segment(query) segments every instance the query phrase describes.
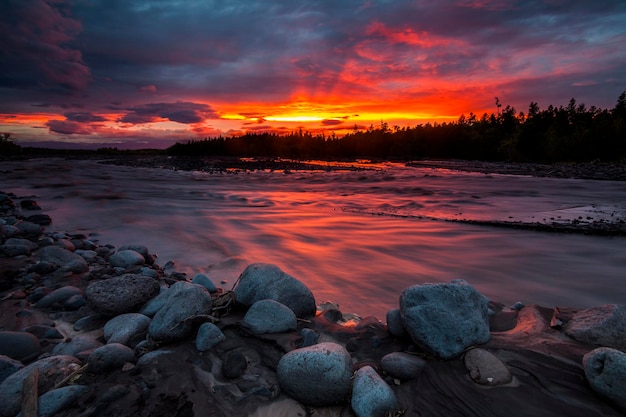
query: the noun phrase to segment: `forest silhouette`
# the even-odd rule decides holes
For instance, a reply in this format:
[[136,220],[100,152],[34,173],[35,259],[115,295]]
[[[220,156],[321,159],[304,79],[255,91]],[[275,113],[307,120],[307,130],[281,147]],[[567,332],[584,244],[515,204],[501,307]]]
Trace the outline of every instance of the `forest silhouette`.
[[421,124],[411,127],[390,127],[382,121],[379,127],[372,126],[363,130],[357,128],[342,137],[313,134],[302,130],[284,135],[273,133],[250,133],[240,136],[210,138],[175,144],[167,149],[169,155],[251,157],[311,159],[364,158],[397,159],[442,158],[495,161],[538,162],[582,162],[595,160],[617,162],[626,162],[626,90],[620,95],[614,108],[608,110],[578,104],[573,97],[567,106],[549,107],[542,111],[536,102],[531,102],[527,112],[516,112],[515,107],[507,106],[503,109],[496,96],[497,113],[484,114],[479,118],[475,114],[461,115],[457,121],[447,123]]

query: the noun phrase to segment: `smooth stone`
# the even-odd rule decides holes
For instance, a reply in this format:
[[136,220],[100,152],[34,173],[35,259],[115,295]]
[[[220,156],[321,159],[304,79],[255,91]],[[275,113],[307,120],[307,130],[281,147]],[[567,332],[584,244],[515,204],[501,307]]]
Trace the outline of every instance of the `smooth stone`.
[[110,262],[112,266],[117,267],[128,268],[134,266],[143,265],[145,262],[145,258],[139,253],[133,250],[128,249],[126,250],[119,250],[109,258],[109,262]]
[[222,341],[226,338],[222,331],[214,324],[209,322],[201,324],[199,328],[196,337],[195,343],[198,351],[207,351]]
[[255,302],[246,313],[243,319],[243,323],[253,334],[280,333],[286,332],[297,329],[297,318],[293,311],[286,306],[276,301],[267,299]]
[[136,337],[146,334],[150,322],[150,318],[140,313],[126,313],[115,317],[110,320],[104,325],[103,334],[105,340],[109,343],[118,343],[128,345]]
[[28,246],[22,245],[11,245],[5,244],[0,246],[0,253],[8,257],[29,256],[31,255],[31,251]]
[[582,362],[585,375],[590,385],[594,391],[611,400],[626,413],[626,353],[616,349],[605,347],[595,349],[584,355]]
[[82,307],[86,305],[86,301],[84,295],[82,294],[75,294],[68,299],[63,303],[63,307],[65,310],[74,311],[78,310]]
[[352,392],[351,405],[353,410],[358,417],[378,417],[388,415],[392,415],[398,408],[398,401],[396,396],[390,387],[378,374],[371,366],[364,366],[357,370],[354,377]]
[[54,241],[54,245],[62,248],[71,252],[74,252],[76,249],[75,245],[68,239],[60,239],[55,242]]
[[293,350],[282,356],[277,367],[277,375],[281,389],[294,399],[306,405],[315,406],[323,406],[337,404],[345,400],[350,391],[353,369],[350,355],[344,347],[335,343],[325,342],[311,346]]
[[55,271],[57,266],[52,263],[45,261],[37,261],[36,263],[32,265],[29,269],[29,271],[37,273],[41,275],[49,274],[50,273]]
[[44,229],[43,227],[35,223],[26,221],[22,221],[15,224],[15,226],[19,231],[20,235],[27,236],[35,237],[39,236],[43,233]]
[[142,275],[150,277],[155,279],[159,278],[159,272],[151,268],[145,266],[141,268],[140,273]]
[[482,385],[495,386],[507,384],[512,381],[512,375],[507,366],[499,359],[494,355],[486,350],[479,348],[469,350],[465,353],[464,358],[465,367],[469,372],[470,377],[477,383]]
[[89,388],[83,385],[70,385],[49,391],[38,398],[38,417],[53,417],[59,413],[73,405],[81,396],[88,392]]
[[65,303],[67,300],[76,295],[80,295],[81,297],[85,294],[83,292],[80,288],[73,286],[65,286],[54,290],[43,297],[35,304],[35,307],[40,309],[53,307],[58,304],[60,305]]
[[62,356],[51,356],[37,361],[23,368],[6,378],[0,385],[0,417],[13,417],[20,411],[22,398],[23,384],[24,381],[36,367],[39,374],[38,386],[40,396],[49,391],[59,380],[64,378],[80,368],[80,363],[78,359],[72,356],[60,355]]
[[102,327],[108,320],[108,316],[104,316],[96,313],[83,317],[79,319],[74,323],[73,328],[76,331],[88,331],[95,330]]
[[98,256],[96,252],[93,250],[89,250],[79,249],[74,252],[74,253],[80,256],[88,262],[92,261]]
[[415,379],[423,370],[427,364],[425,360],[417,356],[403,352],[393,352],[386,355],[380,360],[381,369],[394,378],[402,380],[406,380]]
[[158,363],[159,357],[164,355],[175,354],[175,350],[162,349],[151,351],[146,353],[139,357],[137,361],[137,366],[141,367]]
[[54,355],[64,355],[75,356],[81,352],[100,347],[103,344],[95,338],[91,336],[83,335],[76,335],[70,339],[70,338],[58,344],[52,349],[51,354]]
[[154,316],[149,326],[148,332],[150,337],[156,341],[167,342],[171,342],[185,338],[190,335],[193,330],[193,320],[187,320],[199,315],[210,314],[212,302],[210,294],[204,287],[194,284],[190,284],[190,286],[179,291],[169,298],[166,303]]
[[46,246],[39,251],[38,258],[41,261],[45,261],[57,265],[63,270],[69,271],[73,273],[80,273],[88,271],[89,269],[88,263],[79,255],[57,246]]
[[0,355],[0,384],[7,378],[11,375],[23,368],[24,366],[20,361],[13,359],[5,355]]
[[143,245],[123,245],[118,248],[118,252],[126,250],[131,250],[136,252],[140,254],[144,257],[144,262],[148,264],[153,264],[154,260],[147,247]]
[[390,309],[386,314],[387,328],[389,333],[394,336],[399,338],[407,334],[403,326],[400,309]]
[[451,359],[461,354],[467,348],[474,345],[487,343],[490,337],[490,332],[488,310],[488,300],[473,287],[460,280],[447,284],[431,284],[415,285],[404,290],[400,296],[400,309],[404,327],[415,343],[424,350],[443,359]]
[[317,333],[313,330],[308,328],[303,328],[300,330],[300,334],[302,338],[302,340],[301,345],[298,347],[306,347],[314,345],[318,343],[319,337]]
[[157,295],[160,289],[158,281],[152,278],[134,274],[126,274],[121,276],[94,282],[87,286],[85,293],[88,305],[96,312],[106,315],[113,316],[138,310],[143,304]]
[[196,285],[185,281],[179,281],[168,287],[160,287],[159,292],[155,297],[150,300],[141,308],[139,312],[149,317],[153,317],[161,308],[166,305],[170,298],[176,294],[184,289]]
[[40,325],[34,325],[26,327],[19,331],[27,332],[32,334],[39,339],[63,339],[64,337],[55,327],[44,325],[38,324]]
[[209,292],[213,293],[217,291],[217,287],[215,285],[208,276],[202,273],[197,273],[194,277],[191,282],[194,284],[196,284],[204,286]]
[[316,312],[316,303],[313,295],[309,289],[300,281],[284,272],[276,265],[260,263],[256,263],[248,266],[239,277],[239,281],[234,291],[237,302],[248,307],[258,301],[265,299],[269,299],[280,302],[288,307],[295,313],[297,317],[305,318],[314,316]]
[[41,354],[41,346],[39,341],[36,336],[28,332],[0,331],[0,355],[4,355],[16,360],[27,362],[32,360]]
[[28,247],[31,251],[38,249],[38,245],[30,240],[22,238],[8,238],[4,243],[4,245],[15,245],[24,246]]
[[115,369],[121,369],[124,364],[128,362],[135,362],[135,352],[129,347],[120,343],[109,343],[96,349],[90,354],[87,361],[89,371],[98,374]]
[[624,351],[626,351],[626,306],[618,304],[607,304],[586,309],[574,314],[565,326],[565,334],[577,341],[594,346],[603,347],[609,347]]

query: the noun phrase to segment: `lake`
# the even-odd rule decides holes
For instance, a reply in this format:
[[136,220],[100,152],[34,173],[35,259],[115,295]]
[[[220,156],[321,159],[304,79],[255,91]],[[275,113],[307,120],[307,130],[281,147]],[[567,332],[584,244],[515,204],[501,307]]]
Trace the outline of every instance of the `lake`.
[[102,244],[143,244],[158,255],[157,264],[174,261],[176,269],[191,276],[204,271],[220,286],[229,290],[248,263],[271,262],[305,283],[313,292],[318,302],[330,300],[338,303],[343,311],[383,318],[388,309],[397,307],[399,293],[410,285],[463,278],[489,298],[499,302],[584,307],[608,303],[626,303],[626,237],[542,232],[453,222],[459,220],[532,222],[615,221],[626,218],[626,182],[544,178],[464,172],[436,168],[410,167],[397,163],[351,163],[314,171],[267,171],[213,173],[107,165],[95,161],[52,158],[2,162],[0,190],[35,199],[54,220],[48,230],[86,233]]

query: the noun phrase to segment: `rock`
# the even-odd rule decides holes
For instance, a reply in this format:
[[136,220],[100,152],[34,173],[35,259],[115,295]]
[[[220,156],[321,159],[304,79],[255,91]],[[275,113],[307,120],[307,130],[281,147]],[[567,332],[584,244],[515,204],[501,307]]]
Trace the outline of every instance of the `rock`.
[[109,261],[113,267],[121,267],[127,269],[133,266],[142,265],[145,263],[145,258],[139,253],[133,250],[127,249],[129,250],[121,250],[111,256],[109,259]]
[[469,346],[486,343],[490,337],[488,310],[488,300],[471,286],[461,282],[455,282],[448,284],[428,284],[412,286],[404,290],[400,296],[400,309],[404,328],[418,346],[430,353],[445,359],[449,359],[459,355]]
[[41,210],[41,208],[35,200],[29,199],[25,199],[21,201],[20,202],[20,207],[25,210]]
[[464,360],[466,368],[469,372],[471,378],[477,383],[484,385],[495,386],[507,384],[512,381],[512,375],[507,366],[494,355],[486,350],[478,348],[474,348],[465,353]]
[[419,357],[408,353],[400,352],[393,352],[386,355],[382,358],[380,363],[382,370],[394,378],[402,380],[406,380],[415,379],[422,371],[425,367],[427,363],[425,360]]
[[613,348],[601,347],[593,350],[584,356],[582,362],[586,378],[594,391],[611,400],[619,406],[622,410],[626,412],[626,353]]
[[198,351],[205,351],[209,350],[220,342],[225,340],[225,336],[219,328],[215,325],[211,323],[204,323],[199,327],[196,339],[196,347]]
[[148,327],[150,323],[150,318],[140,313],[126,313],[115,317],[110,320],[104,325],[103,334],[104,338],[107,343],[118,343],[130,346],[131,340],[136,339],[143,338],[147,332]]
[[73,328],[76,331],[91,331],[103,327],[108,320],[108,316],[106,316],[96,313],[83,317],[79,319],[74,323]]
[[193,285],[196,285],[185,281],[179,281],[168,287],[160,287],[160,293],[150,300],[143,306],[139,312],[149,317],[153,317],[169,300],[173,296],[184,289],[188,288]]
[[23,362],[28,362],[34,359],[41,354],[41,346],[39,341],[36,336],[28,332],[0,331],[0,355],[4,355]]
[[86,301],[83,295],[84,294],[75,294],[66,300],[63,304],[63,308],[66,310],[71,311],[75,311],[86,305]]
[[45,325],[37,324],[39,325],[34,325],[26,327],[19,331],[27,332],[32,334],[39,339],[62,339],[65,337],[54,327]]
[[36,308],[41,309],[54,307],[56,305],[60,305],[64,303],[73,296],[78,295],[83,296],[83,292],[81,289],[74,286],[65,286],[52,291],[37,301],[35,305]]
[[204,286],[209,292],[213,293],[217,291],[217,287],[215,285],[207,275],[201,273],[197,273],[194,277],[191,282],[194,284],[196,284]]
[[0,355],[0,384],[7,378],[11,375],[23,368],[25,366],[21,362],[4,355]]
[[154,263],[154,259],[152,255],[150,254],[148,249],[146,246],[142,245],[123,245],[119,247],[118,252],[126,250],[131,250],[136,252],[142,255],[144,258],[145,263],[149,264],[150,265]]
[[79,249],[75,251],[74,252],[74,253],[80,256],[88,262],[92,261],[98,256],[96,252],[93,250],[89,250]]
[[85,293],[88,306],[95,311],[104,315],[114,316],[135,311],[143,304],[157,295],[160,289],[158,281],[152,278],[134,274],[126,274],[121,276],[103,280],[92,283],[87,287]]
[[238,378],[244,373],[248,365],[245,355],[238,350],[235,350],[227,354],[222,364],[221,372],[224,377],[231,380]]
[[42,395],[48,391],[61,379],[65,378],[73,372],[80,368],[80,363],[75,357],[69,356],[52,356],[37,361],[23,368],[6,378],[0,385],[0,417],[14,417],[20,410],[21,406],[23,382],[36,367],[39,372],[39,394]]
[[74,252],[76,249],[75,245],[68,239],[60,239],[55,242],[54,241],[54,245],[62,248],[71,252]]
[[20,234],[27,237],[36,237],[40,236],[43,232],[44,228],[38,224],[26,221],[22,221],[15,224],[15,226],[19,231]]
[[281,389],[291,397],[306,405],[313,406],[323,406],[337,404],[346,399],[350,390],[353,371],[351,358],[348,352],[340,345],[330,342],[326,342],[311,346],[293,350],[283,355],[278,364],[277,375]]
[[286,306],[276,301],[267,299],[255,302],[246,313],[243,320],[243,324],[247,326],[250,331],[255,334],[276,333],[281,333],[296,329],[297,325],[297,319],[293,311]]
[[52,417],[74,404],[78,398],[85,394],[89,390],[87,386],[81,385],[71,385],[49,391],[38,398],[38,417]]
[[401,337],[407,334],[403,326],[400,311],[399,309],[390,309],[386,315],[387,327],[390,334],[396,337]]
[[203,287],[199,285],[190,284],[190,286],[182,289],[170,297],[165,305],[156,313],[149,326],[148,332],[151,338],[157,341],[166,342],[170,342],[182,339],[190,335],[193,329],[193,320],[187,320],[195,316],[207,314],[211,313],[211,298],[209,292]]
[[157,279],[158,277],[159,279],[159,275],[158,271],[151,268],[149,267],[145,267],[145,266],[140,269],[140,274],[146,276]]
[[28,246],[20,245],[9,245],[5,244],[0,246],[0,254],[4,255],[8,257],[29,256],[31,255],[31,251]]
[[30,240],[21,238],[8,238],[4,243],[4,245],[13,245],[24,246],[28,247],[30,251],[36,250],[38,247],[38,245]]
[[93,337],[85,335],[77,335],[58,344],[52,349],[51,354],[54,355],[62,355],[75,356],[81,352],[97,348],[103,344]]
[[0,227],[0,237],[4,236],[4,237],[8,238],[16,236],[20,234],[20,230],[16,227],[12,225],[3,225],[1,226]]
[[398,408],[398,402],[396,396],[391,388],[383,380],[371,366],[363,366],[355,374],[352,392],[351,404],[352,408],[358,417],[377,417],[387,415],[392,415]]
[[299,317],[304,318],[314,316],[316,312],[316,305],[314,297],[310,290],[301,282],[284,272],[276,266],[271,264],[256,263],[248,266],[239,277],[239,281],[235,289],[235,297],[237,302],[249,307],[256,302],[265,299],[269,299],[280,302],[288,307]]
[[318,343],[319,337],[317,333],[313,330],[308,328],[303,328],[300,330],[300,334],[302,338],[302,339],[301,343],[299,347],[305,347],[314,345]]
[[133,350],[128,346],[118,343],[110,343],[94,350],[89,356],[87,361],[89,370],[90,372],[98,374],[115,369],[121,369],[124,364],[128,362],[135,362],[135,355]]
[[79,255],[57,246],[46,246],[39,251],[38,258],[39,260],[55,264],[63,270],[69,271],[73,273],[80,273],[88,271],[89,269],[88,263]]
[[626,306],[617,304],[608,304],[590,308],[580,311],[572,316],[565,327],[565,333],[570,337],[580,342],[595,346],[609,347],[621,350],[626,351],[626,316]]

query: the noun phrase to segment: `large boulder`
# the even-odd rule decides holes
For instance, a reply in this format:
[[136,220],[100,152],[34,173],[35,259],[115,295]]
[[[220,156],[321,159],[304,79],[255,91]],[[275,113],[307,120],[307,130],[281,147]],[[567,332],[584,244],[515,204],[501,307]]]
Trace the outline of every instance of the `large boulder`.
[[136,311],[143,304],[158,294],[160,289],[158,281],[152,278],[135,274],[126,274],[121,276],[95,282],[88,285],[85,291],[88,306],[97,312],[104,315],[113,316]]
[[577,312],[567,323],[565,329],[565,333],[570,337],[580,342],[600,347],[609,347],[621,350],[626,352],[626,310],[626,306],[617,304],[608,304],[590,308]]
[[486,343],[490,337],[490,331],[488,313],[488,300],[474,288],[463,281],[454,281],[448,284],[428,284],[412,286],[404,290],[400,296],[400,310],[403,323],[406,330],[417,345],[426,351],[443,359],[448,359],[458,356],[469,346]]
[[139,312],[149,317],[153,317],[158,311],[168,303],[169,299],[182,290],[190,287],[195,284],[190,283],[186,281],[177,281],[169,287],[160,288],[160,293],[151,299],[143,306]]
[[58,246],[46,246],[41,249],[38,255],[38,260],[47,262],[56,265],[63,270],[69,271],[73,273],[82,273],[89,270],[89,266],[85,259],[79,255]]
[[259,263],[255,263],[248,266],[239,277],[239,281],[234,291],[237,302],[248,307],[258,301],[265,299],[269,299],[280,302],[288,307],[295,313],[297,317],[310,317],[315,315],[316,311],[316,303],[313,295],[309,289],[300,281],[284,272],[277,265]]
[[293,311],[284,305],[274,300],[261,300],[254,303],[247,312],[243,319],[243,324],[247,326],[250,331],[255,334],[278,333],[286,332],[291,330],[295,330],[297,326],[297,319]]
[[611,400],[626,413],[626,353],[615,349],[605,347],[601,347],[593,350],[585,355],[582,362],[586,378],[594,391]]
[[352,393],[351,404],[352,408],[358,417],[377,417],[387,415],[392,415],[398,408],[398,401],[393,391],[390,387],[378,374],[371,366],[364,366],[358,370],[355,374]]
[[55,386],[58,381],[66,377],[75,371],[80,368],[80,361],[72,356],[51,356],[35,362],[23,368],[6,378],[0,385],[0,417],[13,417],[20,411],[21,405],[23,386],[24,381],[31,373],[35,368],[38,369],[39,379],[38,390],[40,395],[45,393]]
[[150,318],[140,313],[126,313],[115,317],[110,320],[104,325],[103,332],[103,337],[107,343],[118,343],[130,346],[134,341],[135,345],[139,340],[144,338],[150,322]]
[[164,342],[171,342],[183,339],[192,333],[194,325],[194,316],[210,314],[212,305],[210,293],[203,286],[192,284],[177,292],[168,299],[166,304],[157,312],[150,323],[148,330],[149,336],[154,340]]
[[353,369],[350,355],[342,346],[334,343],[326,342],[315,345],[290,351],[281,358],[277,367],[277,375],[281,389],[294,399],[306,405],[313,406],[325,406],[339,403],[345,399],[350,391]]

